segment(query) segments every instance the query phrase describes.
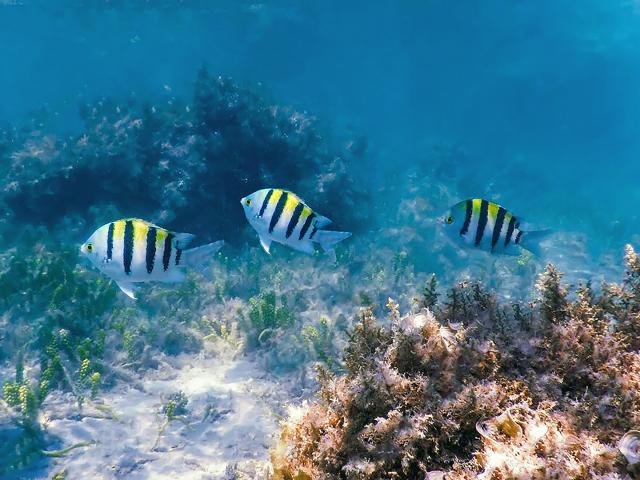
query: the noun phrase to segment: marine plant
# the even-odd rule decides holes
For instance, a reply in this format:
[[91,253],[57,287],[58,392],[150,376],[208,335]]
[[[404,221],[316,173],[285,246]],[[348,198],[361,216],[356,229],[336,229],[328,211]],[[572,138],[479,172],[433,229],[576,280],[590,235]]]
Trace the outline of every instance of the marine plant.
[[276,295],[275,291],[263,291],[259,295],[249,299],[249,305],[248,316],[251,326],[257,334],[257,341],[261,344],[265,342],[279,330],[288,328],[294,324],[294,317],[288,306],[288,301],[286,295]]
[[640,309],[640,260],[630,245],[626,250],[626,273],[621,284],[605,284],[597,290],[587,283],[570,292],[557,268],[549,265],[539,278],[536,302],[507,304],[475,282],[456,285],[441,302],[436,302],[435,279],[428,283],[420,312],[401,315],[396,302],[388,300],[389,321],[377,322],[371,307],[361,309],[344,355],[345,374],[337,375],[321,369],[318,399],[293,409],[283,424],[278,447],[272,452],[275,479],[473,479],[638,478],[634,433],[640,424],[640,365],[638,313]]
[[168,396],[167,402],[163,406],[162,410],[166,417],[167,421],[172,421],[179,417],[185,416],[188,412],[187,408],[188,400],[187,396],[181,391],[175,393]]
[[[59,251],[54,253],[43,245],[37,244],[33,247],[13,250],[4,254],[2,260],[4,268],[0,275],[0,289],[3,293],[0,302],[5,310],[5,319],[16,327],[8,330],[0,340],[0,350],[8,359],[16,358],[16,377],[14,382],[6,382],[4,386],[4,399],[12,406],[17,404],[15,392],[20,392],[20,411],[25,416],[33,416],[51,389],[63,386],[72,390],[78,402],[82,403],[86,392],[90,390],[95,396],[100,382],[93,374],[102,372],[102,355],[104,351],[106,334],[100,323],[115,301],[115,293],[103,279],[89,275],[83,270],[76,267],[77,254],[58,245]],[[23,366],[25,361],[37,361],[39,368],[30,370],[30,376],[25,375]]]
[[[6,365],[14,364],[15,375],[1,377],[0,406],[4,407],[3,417],[12,419],[17,433],[7,440],[7,447],[17,453],[7,465],[0,462],[0,474],[11,472],[43,457],[64,455],[70,447],[57,451],[44,450],[51,441],[40,426],[40,413],[52,391],[61,390],[71,393],[79,415],[84,415],[86,405],[108,412],[108,407],[97,403],[101,388],[107,388],[118,378],[123,376],[122,367],[129,368],[151,367],[155,365],[150,349],[174,353],[200,347],[193,328],[197,314],[170,295],[185,295],[185,291],[165,292],[166,302],[154,297],[153,289],[145,293],[145,300],[137,305],[120,306],[117,288],[96,272],[92,272],[78,263],[77,248],[54,241],[45,243],[31,242],[0,254],[0,305],[3,309],[2,321],[4,326],[0,340],[0,359]],[[148,311],[156,312],[166,328],[161,335],[147,320]],[[191,293],[194,288],[193,280],[182,287]],[[195,292],[194,301],[203,300],[204,295]]]
[[152,449],[153,451],[157,448],[166,429],[173,421],[177,420],[188,426],[187,418],[188,412],[187,406],[188,402],[188,398],[181,390],[168,396],[166,401],[163,405],[161,411],[164,417],[158,429],[158,433]]
[[63,139],[47,131],[46,122],[4,132],[11,140],[0,142],[7,167],[0,169],[0,202],[18,223],[32,223],[52,228],[61,224],[67,215],[96,226],[114,219],[105,217],[107,207],[120,212],[127,212],[176,230],[200,234],[204,242],[213,235],[237,246],[245,223],[239,199],[258,188],[283,186],[301,193],[318,208],[337,213],[335,221],[357,227],[371,217],[368,209],[353,208],[368,198],[366,191],[355,180],[354,166],[363,154],[329,144],[321,133],[317,120],[305,112],[277,104],[256,88],[241,87],[231,79],[213,75],[203,67],[197,74],[192,98],[176,98],[141,101],[137,99],[100,99],[79,108],[84,127],[78,134]]
[[311,324],[304,327],[301,332],[301,336],[307,343],[313,355],[316,360],[323,363],[328,368],[332,370],[336,370],[341,368],[335,343],[335,328],[330,319],[323,315],[316,324]]

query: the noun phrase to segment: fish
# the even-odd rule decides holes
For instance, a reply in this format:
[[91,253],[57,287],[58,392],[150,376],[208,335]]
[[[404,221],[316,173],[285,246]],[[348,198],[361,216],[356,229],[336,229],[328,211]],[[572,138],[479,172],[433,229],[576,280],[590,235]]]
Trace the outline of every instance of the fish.
[[455,241],[464,245],[497,254],[512,255],[520,255],[522,248],[537,256],[541,256],[540,242],[546,238],[551,232],[550,230],[521,231],[521,219],[501,206],[491,201],[476,198],[459,202],[449,209],[442,221],[446,234]]
[[129,218],[108,223],[98,228],[80,247],[81,254],[88,258],[95,267],[115,282],[123,293],[135,300],[135,283],[154,281],[163,282],[181,282],[186,278],[185,267],[199,267],[215,254],[225,243],[221,240],[194,248],[185,249],[196,236],[188,233],[176,233],[141,219]]
[[351,232],[331,231],[322,229],[332,223],[330,219],[315,212],[299,197],[291,191],[274,188],[268,188],[259,190],[241,199],[245,215],[249,223],[258,233],[260,243],[265,252],[270,254],[271,242],[276,242],[308,254],[315,254],[314,242],[318,243],[323,250],[335,261],[335,244],[351,236]]

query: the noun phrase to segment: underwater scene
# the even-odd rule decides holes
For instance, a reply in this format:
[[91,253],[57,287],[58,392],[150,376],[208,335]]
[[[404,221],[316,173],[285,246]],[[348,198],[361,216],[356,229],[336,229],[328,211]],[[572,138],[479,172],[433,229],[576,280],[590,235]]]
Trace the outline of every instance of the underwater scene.
[[640,5],[637,0],[446,1],[442,0],[349,2],[206,0],[0,0],[0,423],[0,479],[422,480],[593,479],[640,479]]

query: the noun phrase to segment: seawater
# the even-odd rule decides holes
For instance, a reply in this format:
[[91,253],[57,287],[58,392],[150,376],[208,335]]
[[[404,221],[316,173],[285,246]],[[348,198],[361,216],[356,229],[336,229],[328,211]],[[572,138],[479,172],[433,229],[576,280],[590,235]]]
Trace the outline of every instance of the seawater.
[[638,14],[636,2],[573,2],[560,0],[531,3],[491,1],[478,5],[472,2],[378,3],[306,2],[159,2],[157,6],[133,2],[2,2],[0,32],[4,65],[0,79],[0,120],[17,124],[42,106],[55,114],[55,128],[67,134],[79,131],[78,104],[98,98],[134,95],[149,99],[190,94],[195,71],[204,63],[216,74],[229,75],[245,84],[261,83],[279,103],[292,104],[315,115],[332,130],[353,127],[367,136],[371,153],[369,175],[360,182],[385,183],[383,172],[390,166],[400,169],[418,161],[433,143],[458,145],[467,152],[466,162],[449,171],[451,182],[466,179],[457,195],[493,197],[528,220],[555,230],[582,232],[588,237],[591,252],[616,251],[638,231],[638,190],[635,185],[640,172],[637,113],[640,99],[635,85],[640,74]]
[[[432,272],[449,283],[464,279],[480,279],[509,298],[531,297],[536,276],[547,261],[558,264],[572,284],[591,279],[615,279],[620,273],[625,243],[639,244],[640,120],[640,4],[634,1],[495,1],[352,2],[58,1],[0,0],[0,125],[17,138],[25,127],[41,135],[76,141],[83,134],[82,106],[111,101],[125,103],[130,99],[153,106],[192,101],[196,72],[205,65],[210,75],[225,77],[265,97],[268,105],[286,105],[316,120],[326,145],[360,151],[348,160],[352,182],[370,197],[350,204],[354,212],[367,211],[369,223],[355,229],[349,256],[343,256],[338,274],[351,276],[341,297],[328,287],[317,302],[342,302],[344,316],[353,313],[359,290],[379,281],[373,300],[379,302],[393,295],[408,309],[413,295]],[[542,259],[498,258],[449,244],[439,232],[435,221],[454,202],[479,196],[500,203],[536,227],[553,229]],[[53,224],[3,213],[2,245],[5,252],[20,246],[11,232],[22,232],[28,225],[56,255],[53,245],[73,249],[116,212],[129,217],[141,209],[135,196],[128,199],[112,188],[116,210],[104,209],[111,199],[98,198],[95,205],[73,206],[73,195],[48,205],[55,217]],[[333,267],[277,246],[273,259],[260,252],[255,234],[245,228],[242,238],[225,239],[233,246],[227,255],[245,259],[243,269],[275,262],[284,273],[272,273],[301,286],[317,270],[330,277]],[[191,224],[201,232],[206,224],[215,238],[221,216],[245,226],[239,203],[236,210],[213,206]],[[23,344],[11,343],[5,354],[4,380],[12,379],[18,351],[29,356]],[[0,171],[6,179],[17,166],[14,145],[0,151]],[[322,200],[321,179],[310,177],[298,195]],[[393,271],[393,258],[409,266],[380,280],[379,261]],[[260,293],[256,287],[232,292],[244,302]],[[283,175],[263,187],[289,187]],[[166,192],[158,191],[144,201],[157,204]],[[31,476],[51,474],[55,468],[47,464]],[[152,308],[146,314],[154,328],[159,328]],[[334,229],[351,230],[353,226],[341,224]],[[247,185],[257,184],[258,178],[247,178]],[[330,218],[337,212],[319,211]],[[306,361],[294,356],[289,363]],[[254,162],[262,162],[259,149]]]

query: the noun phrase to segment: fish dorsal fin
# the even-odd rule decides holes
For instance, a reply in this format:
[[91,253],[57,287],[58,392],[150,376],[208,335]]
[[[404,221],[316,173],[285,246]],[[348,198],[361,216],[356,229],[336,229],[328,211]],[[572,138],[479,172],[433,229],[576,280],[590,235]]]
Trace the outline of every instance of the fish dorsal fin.
[[146,220],[137,218],[128,218],[123,220],[126,221],[139,222],[146,225],[146,226],[155,228],[173,234],[173,241],[172,243],[175,248],[185,249],[195,237],[195,234],[186,233],[182,233],[172,232],[164,228]]
[[315,224],[318,228],[322,228],[332,223],[332,222],[333,221],[326,217],[317,214]]
[[[167,229],[152,222],[150,222],[146,220],[138,218],[126,218],[121,220],[122,222],[130,221],[136,224],[136,223],[143,224],[150,228],[154,228],[158,230],[163,230],[161,231],[169,232]],[[176,234],[172,232],[175,237]]]
[[129,221],[137,223],[141,223],[146,225],[150,227],[161,228],[154,224],[146,220],[138,218],[127,218],[122,220],[123,221]]
[[281,189],[281,190],[283,193],[287,193],[288,195],[293,197],[299,201],[306,205],[306,202],[300,196],[293,192],[289,190],[285,189]]
[[195,237],[195,235],[187,233],[173,233],[174,236],[173,240],[173,244],[176,248],[181,249],[186,248],[189,244]]

